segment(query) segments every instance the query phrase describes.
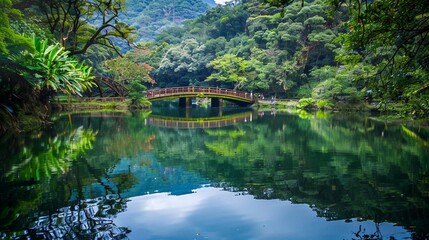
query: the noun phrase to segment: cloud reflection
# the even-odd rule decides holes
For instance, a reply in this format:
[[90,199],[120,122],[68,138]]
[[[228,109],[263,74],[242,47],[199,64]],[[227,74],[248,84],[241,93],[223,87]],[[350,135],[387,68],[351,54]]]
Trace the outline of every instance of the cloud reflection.
[[[127,212],[119,214],[115,221],[116,225],[128,227],[132,232],[128,235],[130,239],[266,239],[352,239],[353,233],[357,231],[360,225],[369,232],[375,230],[374,222],[357,222],[347,223],[343,221],[326,221],[325,219],[316,217],[316,213],[305,204],[292,204],[288,201],[272,200],[256,200],[250,195],[238,195],[234,193],[211,187],[196,189],[193,194],[175,196],[165,193],[161,193],[136,197],[130,199]],[[390,224],[384,224],[380,227],[382,232],[387,234],[399,231]],[[405,237],[407,233],[403,230]]]

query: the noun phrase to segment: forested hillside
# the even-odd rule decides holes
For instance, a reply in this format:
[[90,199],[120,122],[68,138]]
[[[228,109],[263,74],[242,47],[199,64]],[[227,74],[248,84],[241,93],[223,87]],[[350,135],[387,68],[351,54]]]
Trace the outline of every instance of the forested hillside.
[[270,1],[247,0],[245,1],[233,1],[226,5],[212,9],[197,19],[187,22],[183,28],[172,28],[160,34],[154,41],[156,52],[148,62],[156,68],[152,74],[158,83],[158,87],[166,87],[193,84],[227,87],[281,97],[311,98],[328,102],[342,101],[353,102],[376,99],[379,103],[380,110],[392,108],[392,103],[399,103],[402,112],[422,116],[428,113],[428,56],[429,4],[426,0],[415,5],[407,0],[395,1],[381,0],[370,3],[357,0],[352,2],[311,0],[303,1]]
[[197,0],[127,0],[126,11],[122,18],[124,22],[134,27],[138,33],[137,41],[153,41],[156,36],[162,31],[171,27],[180,26],[184,20],[194,19],[207,11],[210,6],[216,6],[213,0],[209,1]]
[[[328,7],[320,1],[306,2],[304,7],[297,1],[286,7],[284,17],[280,8],[261,5],[259,1],[245,1],[237,5],[229,5],[212,9],[205,15],[193,21],[187,23],[185,27],[172,29],[163,33],[156,39],[155,44],[169,43],[151,63],[157,70],[153,73],[160,87],[189,84],[206,85],[234,88],[284,97],[310,97],[317,85],[329,78],[334,78],[339,70],[335,57],[341,45],[333,40],[348,29],[340,24],[347,20],[347,15],[340,11],[334,18],[327,17],[326,12]],[[329,84],[338,84],[339,89],[337,94],[346,97],[358,97],[358,90],[352,86],[351,79],[346,76],[341,76],[342,80]]]

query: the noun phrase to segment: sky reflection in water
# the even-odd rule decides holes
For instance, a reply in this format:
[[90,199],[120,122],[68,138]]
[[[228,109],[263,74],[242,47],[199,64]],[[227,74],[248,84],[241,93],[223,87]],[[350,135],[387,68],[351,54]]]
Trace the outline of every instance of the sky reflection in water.
[[[323,218],[316,217],[316,213],[306,204],[292,204],[288,201],[272,200],[257,200],[252,196],[211,187],[204,187],[195,190],[192,194],[181,195],[177,196],[166,193],[160,193],[135,197],[131,198],[127,205],[127,211],[121,214],[114,220],[117,226],[125,226],[133,230],[128,236],[132,239],[351,239],[356,236],[352,233],[358,231],[360,225],[370,234],[376,231],[375,223],[368,221],[359,222],[355,219],[349,223],[342,221],[327,221]],[[384,222],[380,227],[380,231],[385,237],[394,235],[396,239],[409,238],[409,233],[400,228]]]

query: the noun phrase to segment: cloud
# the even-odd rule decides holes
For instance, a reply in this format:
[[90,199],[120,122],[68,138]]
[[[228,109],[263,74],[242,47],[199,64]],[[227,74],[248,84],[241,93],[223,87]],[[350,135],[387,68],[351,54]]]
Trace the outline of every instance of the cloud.
[[229,1],[231,0],[216,0],[214,1],[218,4],[224,4]]

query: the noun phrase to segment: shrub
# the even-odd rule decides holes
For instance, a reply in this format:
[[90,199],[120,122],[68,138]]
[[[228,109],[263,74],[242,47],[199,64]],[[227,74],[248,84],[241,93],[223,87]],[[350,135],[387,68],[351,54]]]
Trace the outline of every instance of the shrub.
[[129,96],[132,101],[130,107],[132,108],[143,109],[148,108],[151,106],[151,102],[144,96],[144,92],[146,91],[146,87],[138,80],[131,81],[130,90]]
[[300,99],[297,105],[297,108],[302,109],[308,109],[313,108],[316,101],[314,99],[310,98],[304,98]]
[[331,108],[332,106],[332,105],[331,101],[330,101],[326,99],[320,99],[322,100],[318,100],[316,104],[316,105],[318,108],[324,110],[322,109]]

